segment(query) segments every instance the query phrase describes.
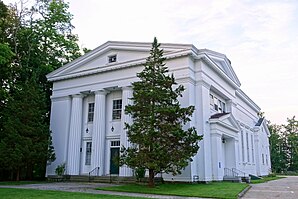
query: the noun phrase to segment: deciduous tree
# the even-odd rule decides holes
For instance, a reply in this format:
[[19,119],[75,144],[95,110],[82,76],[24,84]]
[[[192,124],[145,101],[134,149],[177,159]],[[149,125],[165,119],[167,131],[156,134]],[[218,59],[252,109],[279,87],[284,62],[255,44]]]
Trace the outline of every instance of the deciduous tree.
[[44,176],[47,159],[51,161],[55,158],[51,144],[49,128],[50,103],[51,85],[46,79],[45,75],[80,56],[81,52],[77,43],[78,37],[72,33],[73,25],[71,24],[72,16],[68,10],[68,4],[60,0],[36,0],[33,6],[29,7],[22,1],[18,4],[6,5],[0,0],[0,64],[1,88],[0,92],[6,94],[1,96],[0,107],[0,173],[13,172],[12,176],[30,178],[39,176],[40,177]]

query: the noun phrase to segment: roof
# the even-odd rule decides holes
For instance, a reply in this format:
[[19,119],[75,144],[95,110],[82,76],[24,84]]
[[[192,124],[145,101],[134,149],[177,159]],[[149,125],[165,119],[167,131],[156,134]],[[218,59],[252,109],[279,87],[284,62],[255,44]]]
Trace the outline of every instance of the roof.
[[260,118],[256,124],[255,126],[261,126],[262,122],[263,124],[264,118]]
[[210,117],[210,119],[214,119],[219,118],[225,115],[229,114],[230,113],[217,113],[213,115]]

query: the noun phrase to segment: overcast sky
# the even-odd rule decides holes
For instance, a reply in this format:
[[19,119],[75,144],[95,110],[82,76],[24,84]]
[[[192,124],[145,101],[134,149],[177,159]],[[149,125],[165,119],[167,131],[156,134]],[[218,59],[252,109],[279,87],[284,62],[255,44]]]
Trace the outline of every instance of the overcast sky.
[[[80,46],[92,49],[109,40],[118,41],[129,41],[152,42],[155,35],[160,43],[186,43],[193,44],[198,48],[205,48],[220,52],[227,55],[241,83],[241,89],[257,104],[261,107],[267,119],[274,123],[285,123],[287,117],[298,116],[298,69],[295,57],[298,57],[298,0],[161,0],[76,0],[69,0],[70,6],[70,11],[74,16],[75,33],[80,37]],[[3,0],[7,2],[12,0]]]

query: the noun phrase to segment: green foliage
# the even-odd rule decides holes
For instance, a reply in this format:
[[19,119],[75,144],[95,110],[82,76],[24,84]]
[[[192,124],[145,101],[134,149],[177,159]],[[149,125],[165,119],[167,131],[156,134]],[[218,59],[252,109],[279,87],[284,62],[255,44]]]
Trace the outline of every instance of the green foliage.
[[281,126],[273,124],[268,126],[271,133],[271,135],[269,138],[270,145],[271,163],[272,170],[275,172],[280,173],[286,168],[287,161],[285,140],[281,133]]
[[73,26],[71,25],[72,16],[68,11],[68,4],[63,1],[57,0],[36,0],[35,4],[30,8],[23,2],[21,10],[15,5],[6,6],[1,0],[0,2],[0,78],[1,82],[0,95],[0,178],[12,179],[44,177],[45,171],[45,166],[55,160],[54,149],[52,145],[51,134],[49,130],[51,83],[47,82],[46,75],[54,70],[80,56],[81,55],[79,47],[77,43],[78,37],[72,33]]
[[283,125],[279,125],[273,124],[269,125],[269,130],[270,128],[271,135],[269,139],[270,143],[271,160],[273,172],[282,173],[290,171],[298,172],[298,122],[295,118],[295,116],[292,117],[287,119],[287,124]]
[[60,176],[64,175],[65,171],[65,165],[66,167],[65,163],[58,165],[55,170],[56,175]]
[[159,172],[171,173],[176,175],[192,161],[191,157],[195,155],[199,149],[198,142],[203,138],[197,134],[195,127],[191,127],[185,130],[182,128],[189,122],[194,110],[194,106],[182,108],[177,98],[182,96],[182,92],[185,90],[183,86],[176,83],[173,75],[168,75],[169,71],[164,62],[163,51],[155,38],[152,44],[152,48],[144,66],[144,70],[136,75],[140,78],[140,82],[133,82],[133,98],[134,104],[125,107],[125,113],[131,115],[133,119],[133,124],[125,124],[128,136],[132,146],[127,148],[122,149],[121,163],[133,167],[142,167],[149,170],[149,186],[154,186],[154,175]]
[[144,179],[145,175],[146,169],[142,167],[139,167],[135,169],[135,174],[138,181],[140,181],[143,177]]
[[168,195],[189,197],[212,198],[237,198],[238,194],[248,186],[247,184],[238,183],[222,182],[211,182],[213,183],[205,184],[161,184],[153,188],[149,188],[145,186],[141,185],[133,185],[135,184],[108,187],[98,188],[102,190],[114,191],[125,192],[144,193],[151,194]]

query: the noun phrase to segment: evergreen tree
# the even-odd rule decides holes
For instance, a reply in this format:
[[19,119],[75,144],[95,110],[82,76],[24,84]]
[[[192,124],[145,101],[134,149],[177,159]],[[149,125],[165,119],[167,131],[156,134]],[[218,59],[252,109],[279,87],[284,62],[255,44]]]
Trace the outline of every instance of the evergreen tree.
[[147,59],[143,71],[137,74],[141,81],[132,83],[133,89],[133,98],[134,104],[126,106],[125,113],[131,115],[134,123],[125,125],[129,140],[133,144],[127,148],[122,148],[121,163],[129,166],[133,168],[144,168],[149,170],[149,187],[154,187],[154,177],[157,173],[162,172],[171,173],[175,175],[181,173],[181,169],[185,168],[192,160],[191,157],[195,155],[199,149],[198,142],[203,138],[197,134],[194,126],[184,130],[184,125],[189,122],[194,110],[194,106],[182,108],[177,98],[182,96],[182,92],[186,89],[181,85],[178,86],[173,75],[168,75],[169,71],[164,62],[163,51],[158,43],[155,37],[150,54]]

